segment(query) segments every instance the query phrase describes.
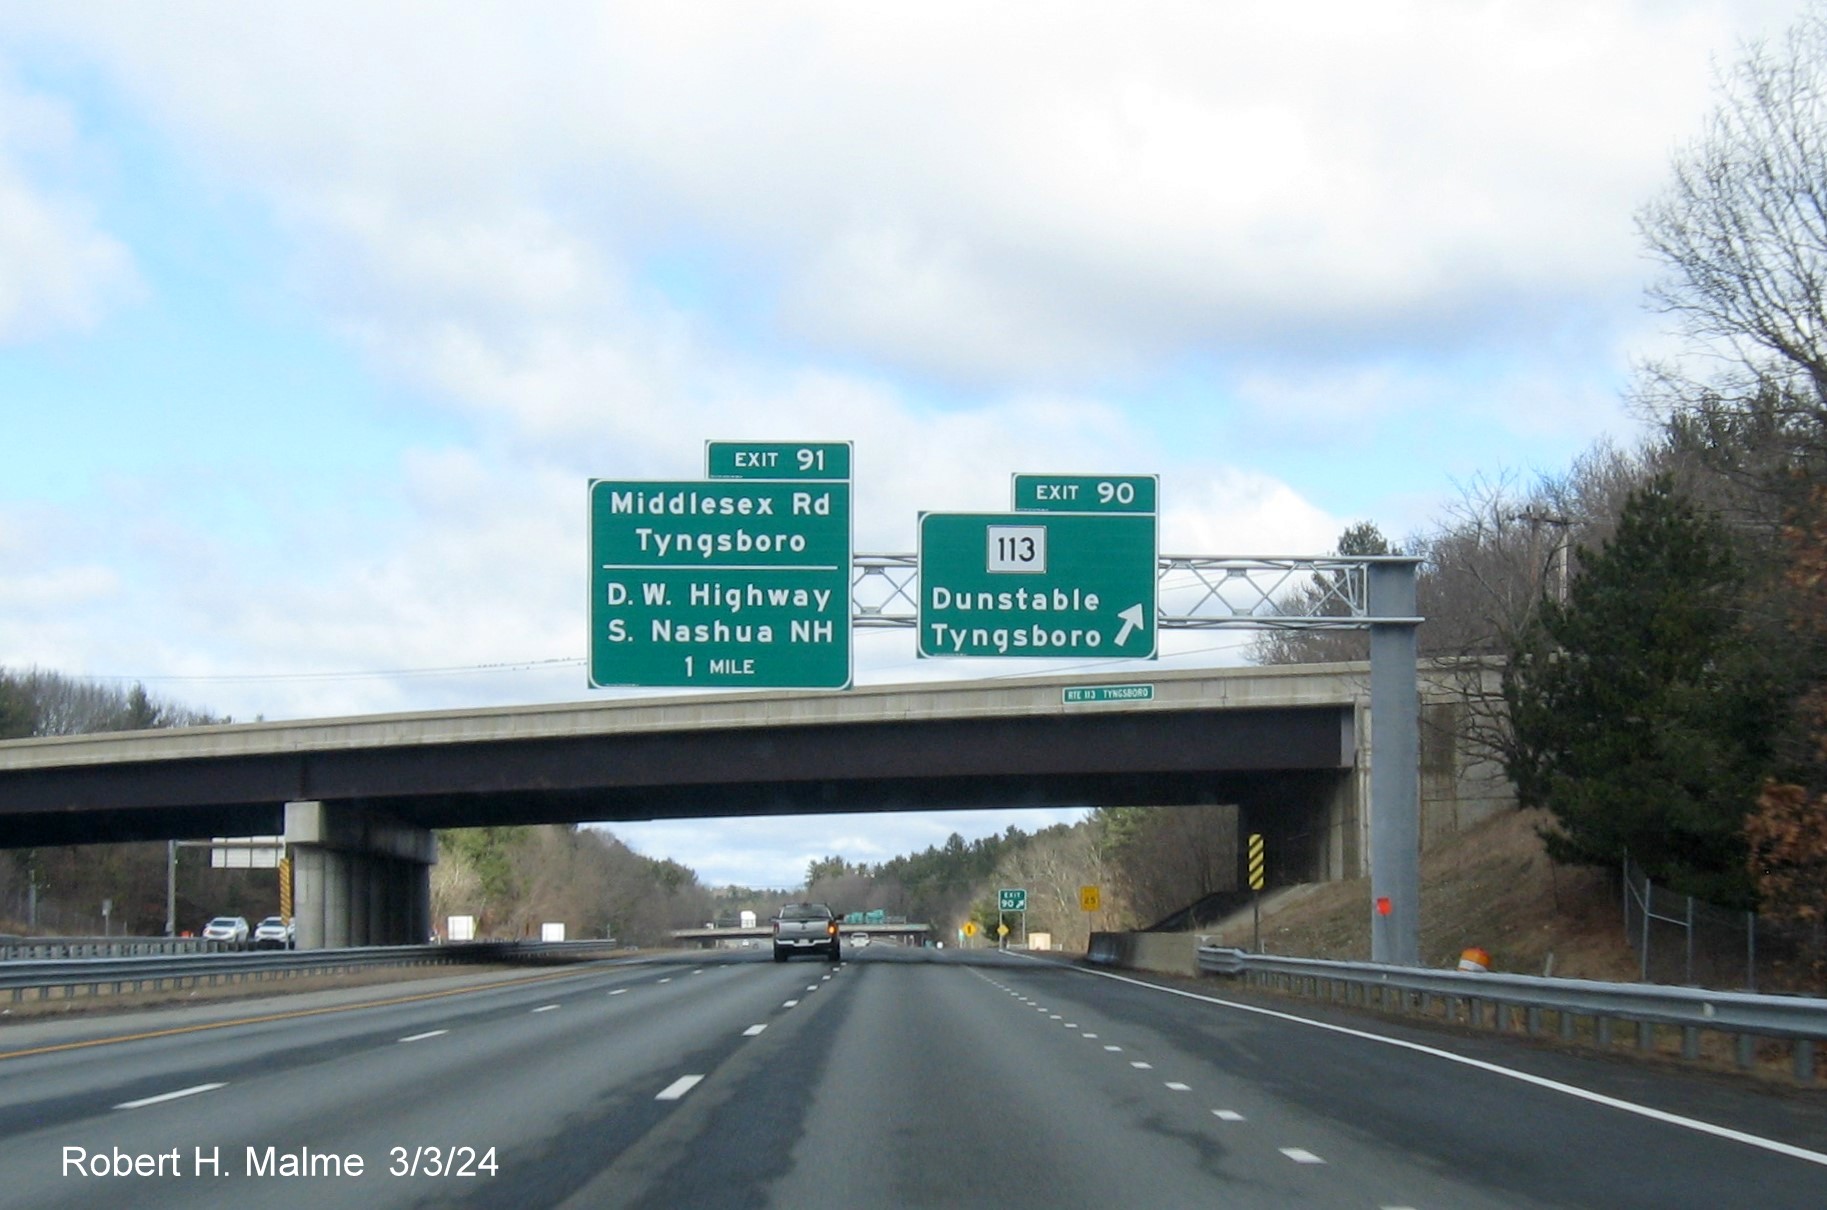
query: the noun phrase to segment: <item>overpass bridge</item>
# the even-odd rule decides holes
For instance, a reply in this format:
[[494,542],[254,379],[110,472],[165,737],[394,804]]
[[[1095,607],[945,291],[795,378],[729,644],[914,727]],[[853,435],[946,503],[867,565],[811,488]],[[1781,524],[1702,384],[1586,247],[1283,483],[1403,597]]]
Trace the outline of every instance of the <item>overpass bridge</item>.
[[[758,941],[771,940],[772,928],[765,926],[741,927],[714,927],[673,930],[671,935],[677,941],[700,944],[704,948],[715,948],[725,942]],[[923,943],[932,933],[931,925],[924,923],[881,924],[860,924],[840,924],[841,936],[847,940],[855,937],[886,938]]]
[[[1370,667],[1346,664],[938,682],[815,692],[706,694],[33,739],[0,743],[0,848],[283,833],[293,851],[300,945],[398,943],[429,932],[430,829],[486,825],[999,807],[1235,804],[1242,829],[1268,836],[1277,882],[1355,876],[1369,869]],[[1420,794],[1423,832],[1488,809],[1503,798],[1439,728],[1423,727]],[[1450,707],[1451,690],[1424,669],[1420,692],[1428,708]],[[1147,694],[1107,692],[1142,682]]]

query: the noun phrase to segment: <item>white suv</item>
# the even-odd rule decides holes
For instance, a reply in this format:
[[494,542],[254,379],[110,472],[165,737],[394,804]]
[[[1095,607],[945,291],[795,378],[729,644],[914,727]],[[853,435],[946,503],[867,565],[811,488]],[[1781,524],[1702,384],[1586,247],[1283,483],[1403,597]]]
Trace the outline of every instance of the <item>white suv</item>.
[[202,933],[203,939],[227,942],[235,946],[245,946],[249,940],[250,931],[247,919],[237,916],[224,916],[211,919],[205,926]]

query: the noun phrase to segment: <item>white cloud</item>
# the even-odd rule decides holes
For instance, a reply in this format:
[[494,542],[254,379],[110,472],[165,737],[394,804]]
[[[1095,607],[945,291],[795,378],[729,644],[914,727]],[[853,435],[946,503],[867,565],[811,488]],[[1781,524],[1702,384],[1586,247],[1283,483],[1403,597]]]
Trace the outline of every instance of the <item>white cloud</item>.
[[1255,339],[1342,350],[1371,339],[1457,340],[1515,323],[1518,300],[1609,289],[1639,274],[1627,217],[1664,176],[1666,152],[1705,107],[1707,58],[1768,13],[1712,0],[1681,5],[1601,8],[1566,1],[1534,5],[1334,4],[1300,9],[1158,3],[1144,7],[792,8],[696,13],[669,5],[593,12],[471,5],[459,16],[408,6],[259,14],[212,8],[197,22],[109,9],[62,18],[111,55],[154,112],[224,178],[262,191],[300,226],[329,235],[356,274],[458,295],[491,280],[494,300],[544,313],[593,298],[602,264],[635,264],[653,244],[685,234],[742,252],[750,278],[771,283],[787,326],[813,348],[976,381],[1061,381],[1088,368],[1129,369],[1146,357]]
[[0,345],[17,343],[68,330],[92,328],[111,307],[138,296],[141,287],[131,256],[122,243],[99,226],[94,204],[73,189],[48,184],[44,167],[60,165],[76,154],[79,138],[68,110],[47,97],[19,89],[6,77],[4,61],[0,61]]
[[121,577],[112,569],[104,566],[87,565],[56,568],[44,571],[15,568],[0,577],[0,609],[49,613],[90,604],[117,596],[121,589]]
[[1340,521],[1312,504],[1286,484],[1263,474],[1227,467],[1210,474],[1203,482],[1177,483],[1171,495],[1163,488],[1164,502],[1160,520],[1160,543],[1163,553],[1277,556],[1320,553],[1332,548],[1342,527]]

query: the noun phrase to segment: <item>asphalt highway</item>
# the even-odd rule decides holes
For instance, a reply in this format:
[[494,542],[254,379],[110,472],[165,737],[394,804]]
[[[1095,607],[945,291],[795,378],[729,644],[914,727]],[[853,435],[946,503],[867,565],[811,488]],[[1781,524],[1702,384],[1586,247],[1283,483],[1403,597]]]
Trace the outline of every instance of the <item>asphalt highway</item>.
[[762,951],[603,963],[501,979],[460,978],[101,1017],[0,1025],[0,1207],[650,1207],[1350,1207],[1365,1210],[1479,1210],[1486,1207],[1820,1207],[1827,1203],[1827,1118],[1821,1095],[1764,1091],[1725,1079],[1416,1028],[1284,1001],[1239,1000],[1217,979],[1190,984],[1106,975],[1027,956],[869,946],[837,965],[805,958],[777,965]]

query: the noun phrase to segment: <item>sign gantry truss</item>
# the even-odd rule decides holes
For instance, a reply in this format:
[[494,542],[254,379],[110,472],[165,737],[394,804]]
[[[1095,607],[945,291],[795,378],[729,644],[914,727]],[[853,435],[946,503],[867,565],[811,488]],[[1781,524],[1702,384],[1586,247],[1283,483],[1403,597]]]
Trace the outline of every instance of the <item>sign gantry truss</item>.
[[[1229,629],[1359,629],[1374,623],[1419,624],[1419,617],[1378,617],[1369,604],[1368,567],[1387,561],[1412,565],[1414,560],[1400,556],[1244,557],[1165,555],[1157,558],[1158,624],[1161,629],[1202,630]],[[912,628],[918,621],[919,571],[917,554],[854,554],[851,581],[853,626],[876,628]]]

